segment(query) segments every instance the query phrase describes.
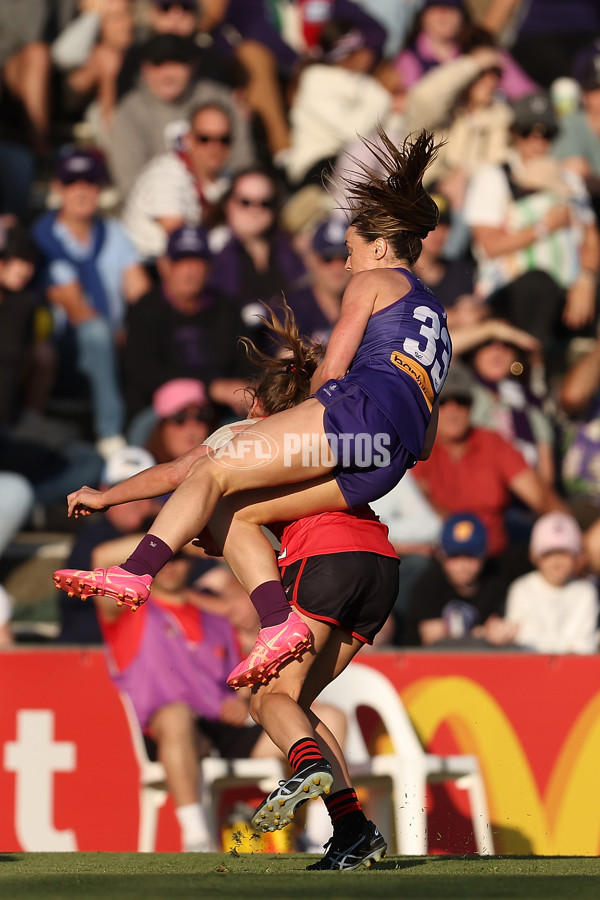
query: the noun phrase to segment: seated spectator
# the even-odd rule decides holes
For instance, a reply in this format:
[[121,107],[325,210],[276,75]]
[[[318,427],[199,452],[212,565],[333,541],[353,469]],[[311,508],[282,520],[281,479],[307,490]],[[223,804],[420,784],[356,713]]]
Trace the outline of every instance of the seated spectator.
[[49,151],[50,95],[50,79],[51,69],[50,50],[45,38],[50,9],[49,5],[39,0],[5,0],[0,6],[0,73],[3,85],[11,96],[17,99],[25,119],[25,130],[34,153],[39,157],[45,157]]
[[128,92],[117,106],[110,136],[108,153],[111,172],[124,201],[143,167],[155,156],[173,148],[182,132],[182,122],[189,122],[192,111],[201,104],[212,103],[225,107],[230,113],[233,123],[230,166],[239,168],[252,162],[254,154],[248,123],[237,104],[231,90],[224,85],[205,79],[195,82],[193,76],[194,44],[184,38],[174,35],[165,34],[155,36],[144,45],[139,86]]
[[508,4],[500,0],[492,0],[486,15],[495,17],[496,27],[500,27],[506,16],[516,12],[516,16],[512,22],[511,51],[517,61],[532,79],[547,90],[555,79],[570,74],[575,55],[589,43],[591,36],[600,33],[600,10],[596,0],[571,0],[567,3],[544,0],[514,0]]
[[465,255],[455,259],[448,259],[444,253],[451,229],[452,217],[449,199],[437,191],[430,193],[439,208],[439,218],[437,227],[422,240],[422,252],[415,267],[415,273],[435,294],[448,311],[472,298],[474,288],[474,266],[471,258]]
[[[94,549],[106,541],[110,541],[142,531],[147,520],[158,510],[153,500],[140,500],[109,508],[101,517],[89,521],[78,533],[68,558],[68,565],[78,569],[92,568]],[[61,590],[58,601],[60,629],[57,641],[63,644],[98,644],[103,641],[93,604],[83,604],[78,597],[70,597]],[[154,465],[155,461],[151,454],[141,447],[127,446],[115,452],[104,465],[100,483],[106,489]]]
[[[0,558],[13,538],[25,524],[28,520],[32,510],[34,499],[34,494],[32,486],[26,478],[16,473],[0,471]],[[10,622],[12,607],[11,599],[4,586],[0,584],[0,645],[12,643],[13,637]]]
[[346,226],[337,220],[332,219],[319,225],[312,236],[309,249],[303,258],[309,272],[305,283],[286,294],[286,300],[293,311],[300,334],[320,342],[327,343],[331,331],[339,316],[343,294],[351,276],[345,267],[348,253],[345,241]]
[[516,579],[509,588],[506,605],[506,620],[516,626],[515,642],[524,648],[540,653],[563,654],[569,653],[588,654],[598,652],[598,592],[594,584],[587,579],[579,577],[583,545],[581,531],[574,518],[564,513],[555,512],[539,517],[531,533],[530,554],[536,570]]
[[181,148],[154,157],[140,173],[133,186],[123,210],[122,221],[143,258],[152,263],[164,254],[169,233],[186,224],[197,225],[209,215],[229,184],[227,164],[230,153],[233,123],[229,109],[214,103],[199,105],[191,114],[190,129],[181,140]]
[[251,167],[237,173],[217,209],[214,219],[215,226],[210,235],[214,256],[209,284],[236,304],[244,323],[244,333],[264,349],[264,330],[260,318],[264,311],[263,303],[273,306],[280,303],[282,293],[287,294],[305,273],[304,265],[293,249],[289,237],[279,226],[280,184],[269,171],[261,167]]
[[105,145],[107,132],[110,127],[117,98],[117,78],[127,51],[134,39],[134,19],[131,0],[83,0],[79,8],[79,15],[70,22],[54,41],[51,48],[52,61],[59,70],[66,73],[65,81],[67,96],[64,103],[66,113],[72,116],[85,116],[94,123],[94,142]]
[[435,183],[438,189],[449,198],[456,219],[461,214],[468,179],[485,164],[501,165],[506,161],[509,147],[509,128],[512,118],[511,107],[498,93],[503,64],[503,57],[494,47],[478,45],[469,52],[452,61],[436,67],[424,76],[410,91],[407,103],[407,130],[412,131],[424,127],[434,131],[438,140],[444,140],[435,163],[427,174],[427,184]]
[[[138,615],[132,616],[104,598],[96,598],[99,619],[110,660],[111,677],[116,687],[129,695],[139,722],[150,740],[150,748],[165,767],[168,787],[174,802],[184,850],[202,852],[214,849],[198,795],[198,757],[215,753],[224,758],[280,757],[280,753],[262,729],[251,721],[249,715],[249,691],[235,692],[225,684],[229,667],[239,660],[238,636],[226,615],[236,606],[252,607],[249,600],[231,574],[217,586],[221,612],[216,614],[203,608],[202,595],[190,590],[191,560],[180,554],[161,569],[148,601]],[[94,561],[103,566],[107,558],[114,559],[114,542],[98,547]],[[200,582],[214,594],[215,578],[206,583],[209,574]],[[233,618],[239,620],[240,614],[233,611]]]
[[286,157],[286,172],[291,185],[296,189],[311,183],[320,183],[322,170],[328,166],[333,166],[340,151],[359,134],[371,133],[378,121],[385,118],[392,104],[392,94],[371,74],[375,61],[375,53],[366,43],[364,34],[347,20],[333,20],[324,27],[320,40],[322,55],[320,61],[307,66],[299,77],[297,89],[290,107],[291,145]]
[[[478,517],[468,512],[458,512],[449,516],[444,523],[439,545],[434,556],[413,585],[407,617],[405,636],[405,644],[429,646],[445,642],[467,646],[483,636],[489,619],[495,619],[496,635],[498,635],[507,586],[510,579],[505,578],[497,564],[487,556],[487,536],[485,527]],[[506,643],[512,639],[515,629],[503,626]]]
[[[556,438],[554,423],[543,410],[543,401],[547,396],[538,397],[531,389],[528,377],[530,370],[529,358],[533,361],[533,367],[541,362],[539,342],[531,335],[501,320],[487,319],[459,333],[454,350],[454,360],[461,356],[473,378],[473,402],[471,410],[471,423],[497,432],[518,449],[544,482],[551,486],[556,484],[555,452]],[[527,371],[521,360],[526,362]]]
[[124,358],[124,382],[129,418],[152,406],[153,393],[162,385],[175,378],[197,378],[206,384],[211,402],[225,410],[232,408],[245,414],[244,390],[250,369],[243,352],[237,348],[238,337],[246,331],[238,312],[230,300],[207,286],[212,260],[206,232],[202,227],[186,226],[173,232],[169,239],[165,258],[160,261],[161,281],[130,310]]
[[412,471],[407,471],[395,488],[386,495],[370,505],[375,513],[388,528],[388,537],[401,561],[401,574],[397,599],[393,611],[395,628],[393,640],[396,644],[403,645],[405,638],[405,623],[413,585],[424,569],[428,566],[434,549],[438,542],[443,520],[429,502],[415,480]]
[[[406,89],[411,89],[429,72],[458,58],[477,44],[491,46],[495,39],[483,28],[473,28],[467,3],[462,0],[425,0],[413,24],[412,32],[408,37],[406,45],[394,61]],[[537,89],[537,85],[526,73],[506,50],[501,50],[502,64],[502,74],[500,89],[503,95],[513,100]]]
[[554,344],[560,336],[559,321],[572,332],[579,332],[595,320],[597,278],[600,267],[600,241],[588,195],[582,180],[550,156],[551,141],[557,134],[556,118],[547,94],[536,94],[524,98],[515,105],[512,127],[513,149],[507,165],[484,167],[475,174],[469,185],[464,210],[465,220],[472,230],[474,252],[478,263],[477,292],[489,305],[495,314],[532,333],[541,341],[545,352],[557,350]]
[[12,613],[12,604],[9,596],[4,588],[0,585],[0,647],[13,643],[14,639],[10,625],[10,620]]
[[577,70],[578,79],[581,89],[581,98],[582,108],[572,112],[560,120],[559,134],[553,146],[553,154],[584,179],[594,207],[597,221],[600,224],[600,42],[593,45],[591,53],[586,53]]
[[214,44],[211,36],[201,29],[199,20],[200,4],[197,0],[149,0],[142,9],[142,19],[138,40],[128,49],[117,79],[118,100],[138,85],[146,41],[157,35],[175,35],[192,41],[191,53],[193,64],[193,76],[195,80],[208,79],[225,84],[229,87],[239,87],[244,81],[245,73],[227,59]]
[[99,211],[100,187],[107,177],[101,159],[92,151],[75,149],[66,152],[58,164],[55,188],[59,201],[59,210],[44,213],[34,224],[33,237],[42,256],[48,298],[54,309],[56,338],[66,364],[70,351],[69,341],[75,344],[76,366],[87,378],[91,391],[94,433],[99,452],[106,457],[123,444],[124,412],[116,347],[121,339],[127,303],[135,303],[149,288],[149,279],[127,234],[115,219],[101,215]]
[[215,408],[209,399],[203,382],[193,379],[180,378],[166,382],[155,391],[152,400],[152,411],[155,423],[145,443],[158,463],[169,462],[185,454],[206,440],[217,424],[217,416]]
[[552,487],[542,481],[534,469],[529,466],[521,453],[497,433],[472,425],[470,417],[473,400],[472,379],[457,362],[451,368],[441,393],[437,437],[429,459],[419,463],[413,474],[429,501],[444,518],[453,513],[468,510],[480,518],[487,529],[489,555],[493,558],[500,557],[508,572],[515,576],[528,568],[526,547],[517,544],[510,546],[505,520],[514,495],[535,515],[556,509],[564,510],[564,505]]
[[4,243],[0,250],[0,422],[10,426],[17,421],[42,415],[54,383],[55,356],[50,341],[42,335],[40,324],[45,312],[42,308],[41,299],[31,286],[37,259],[36,249],[26,230],[18,225],[7,232]]

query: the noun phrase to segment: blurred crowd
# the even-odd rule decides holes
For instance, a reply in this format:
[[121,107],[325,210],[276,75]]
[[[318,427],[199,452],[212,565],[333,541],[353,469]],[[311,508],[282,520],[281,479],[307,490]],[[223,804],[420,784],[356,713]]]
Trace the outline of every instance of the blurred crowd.
[[[139,465],[139,451],[162,463],[203,441],[219,425],[246,417],[251,368],[237,337],[247,335],[264,351],[272,349],[260,314],[286,297],[304,334],[326,344],[347,285],[343,179],[378,164],[358,136],[377,144],[379,124],[397,142],[425,127],[442,143],[426,183],[440,210],[439,226],[425,240],[415,273],[438,295],[448,312],[455,356],[441,402],[439,434],[432,456],[375,505],[403,562],[397,607],[379,641],[388,645],[465,645],[586,653],[597,651],[600,560],[600,354],[598,295],[600,260],[600,8],[596,0],[2,0],[0,21],[0,556],[20,530],[74,532],[73,566],[89,568],[103,543],[141,530],[157,507],[152,502],[112,511],[90,527],[65,517],[66,493],[124,477]],[[60,640],[73,644],[103,639],[93,612],[63,597]],[[0,591],[0,638],[10,641],[10,598]],[[209,607],[219,590],[196,591]]]

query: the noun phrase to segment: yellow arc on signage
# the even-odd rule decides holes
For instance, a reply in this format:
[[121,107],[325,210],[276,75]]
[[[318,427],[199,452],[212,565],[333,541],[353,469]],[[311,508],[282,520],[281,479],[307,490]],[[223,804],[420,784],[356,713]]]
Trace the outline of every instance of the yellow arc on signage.
[[495,837],[497,852],[572,855],[597,855],[600,849],[599,759],[600,755],[600,691],[587,705],[568,734],[559,754],[543,800],[540,795],[532,770],[519,738],[507,716],[495,699],[478,684],[466,678],[454,676],[445,678],[429,678],[418,681],[402,692],[403,701],[424,745],[428,746],[441,725],[446,724],[452,732],[460,751],[478,755],[486,786],[492,824],[499,829]]

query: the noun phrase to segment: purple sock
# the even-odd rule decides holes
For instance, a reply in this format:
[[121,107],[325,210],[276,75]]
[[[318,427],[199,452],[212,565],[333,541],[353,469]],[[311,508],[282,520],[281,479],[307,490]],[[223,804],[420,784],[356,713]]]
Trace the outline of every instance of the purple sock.
[[260,585],[250,594],[250,598],[259,616],[261,628],[280,624],[285,622],[291,611],[291,607],[280,581],[269,581]]
[[151,534],[146,534],[131,555],[120,567],[134,575],[140,575],[149,574],[153,579],[158,572],[174,555],[174,551],[161,539]]

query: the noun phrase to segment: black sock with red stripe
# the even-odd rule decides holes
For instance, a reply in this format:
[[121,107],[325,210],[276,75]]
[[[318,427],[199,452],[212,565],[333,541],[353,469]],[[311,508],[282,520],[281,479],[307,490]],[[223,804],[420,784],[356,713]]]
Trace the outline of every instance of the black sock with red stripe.
[[294,772],[298,772],[301,769],[316,762],[325,761],[316,741],[311,738],[307,737],[299,740],[291,747],[288,753],[288,760]]
[[359,831],[367,821],[366,817],[363,812],[354,788],[346,788],[327,796],[323,796],[324,801],[334,829],[334,833],[345,833]]

